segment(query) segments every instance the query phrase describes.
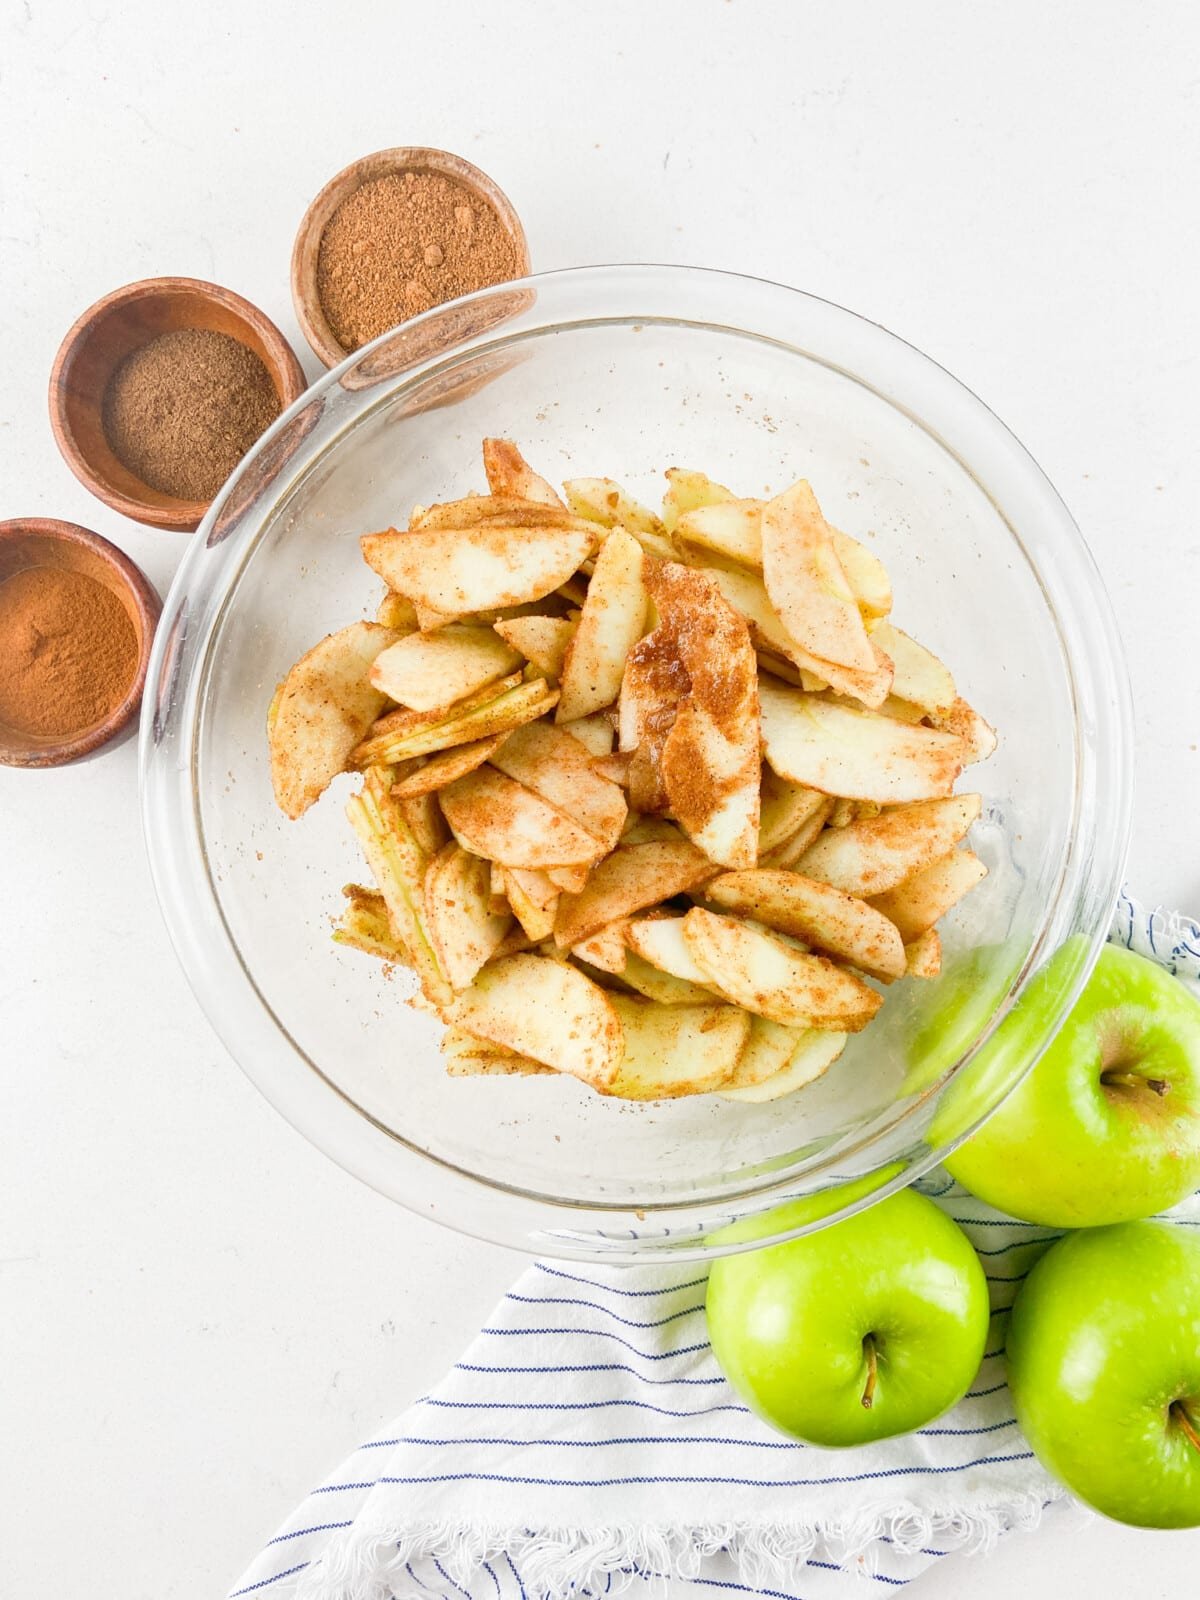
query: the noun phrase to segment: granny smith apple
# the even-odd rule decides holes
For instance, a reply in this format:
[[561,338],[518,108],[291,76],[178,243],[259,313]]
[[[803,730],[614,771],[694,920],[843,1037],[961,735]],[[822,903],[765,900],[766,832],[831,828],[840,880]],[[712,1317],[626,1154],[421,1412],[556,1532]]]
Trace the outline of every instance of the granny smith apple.
[[1144,1527],[1179,1528],[1200,1525],[1200,1237],[1168,1221],[1140,1221],[1071,1234],[1052,1247],[1035,1265],[1015,1301],[1006,1340],[1009,1383],[1020,1425],[1042,1463],[1076,1495],[1111,1518]]
[[[1162,967],[1117,945],[1105,946],[1085,990],[1039,1061],[974,1135],[945,1164],[954,1177],[980,1199],[1016,1217],[1050,1226],[1074,1228],[1139,1219],[1170,1207],[1200,1185],[1200,1001]],[[1037,1024],[1037,1006],[1017,1012],[1020,1028],[1030,1036]]]
[[[712,1347],[727,1378],[747,1404],[773,1426],[790,1435],[826,1447],[850,1446],[912,1430],[931,1420],[963,1397],[979,1369],[988,1328],[989,1310],[986,1281],[978,1259],[963,1232],[928,1199],[908,1189],[851,1216],[789,1242],[719,1259],[711,1269],[707,1295],[708,1330]],[[802,1201],[755,1220],[775,1233],[810,1217],[811,1202]]]

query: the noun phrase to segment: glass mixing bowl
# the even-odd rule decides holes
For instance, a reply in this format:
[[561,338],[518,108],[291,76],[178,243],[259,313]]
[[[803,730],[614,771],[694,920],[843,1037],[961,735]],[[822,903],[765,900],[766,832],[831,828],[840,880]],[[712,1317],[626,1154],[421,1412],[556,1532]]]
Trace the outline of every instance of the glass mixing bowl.
[[[838,1216],[926,1172],[1008,1089],[1028,1060],[990,1067],[964,1113],[947,1119],[945,1106],[972,1058],[1055,950],[1077,934],[1055,992],[1041,997],[1046,1039],[1090,970],[1118,890],[1131,813],[1128,689],[1110,607],[1076,526],[1036,464],[985,406],[933,362],[878,326],[796,290],[723,273],[664,267],[601,267],[536,277],[437,309],[368,346],[319,382],[280,419],[230,481],[193,540],[165,606],[145,696],[142,732],[143,805],[153,873],[169,929],[198,998],[227,1047],[272,1104],[346,1169],[411,1209],[478,1236],[543,1253],[622,1260],[719,1254],[726,1224],[785,1199],[859,1179]],[[374,611],[380,587],[359,556],[359,534],[403,520],[411,507],[482,488],[482,436],[511,436],[545,476],[610,475],[655,504],[669,465],[698,467],[742,493],[764,495],[808,476],[832,522],[871,544],[893,576],[896,620],[950,663],[962,692],[1000,732],[999,750],[959,785],[983,790],[984,812],[970,839],[990,875],[944,922],[944,976],[893,985],[880,1016],[817,1084],[775,1104],[737,1105],[713,1096],[638,1105],[598,1097],[569,1077],[450,1079],[441,1066],[436,1022],[404,1005],[408,978],[329,940],[343,885],[366,875],[342,807],[353,781],[344,777],[301,822],[286,822],[273,805],[264,732],[268,700],[292,662],[328,631]]]

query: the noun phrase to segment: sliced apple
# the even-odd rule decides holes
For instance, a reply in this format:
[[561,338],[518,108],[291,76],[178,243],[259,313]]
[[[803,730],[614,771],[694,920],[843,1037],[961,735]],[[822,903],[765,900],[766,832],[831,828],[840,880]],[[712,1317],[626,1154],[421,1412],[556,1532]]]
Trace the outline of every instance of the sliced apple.
[[460,1029],[452,1027],[446,1030],[441,1041],[441,1048],[448,1075],[454,1077],[495,1075],[500,1076],[553,1074],[554,1069],[520,1055],[503,1046],[476,1037]]
[[343,890],[346,903],[332,937],[336,943],[359,950],[387,962],[413,963],[407,947],[396,936],[390,922],[382,893],[357,885],[346,885]]
[[768,1103],[795,1092],[820,1078],[841,1054],[847,1042],[846,1034],[810,1031],[802,1035],[788,1063],[776,1074],[754,1085],[724,1087],[718,1091],[723,1097],[742,1103]]
[[906,633],[887,621],[880,621],[873,628],[871,638],[892,660],[895,669],[891,693],[931,713],[949,714],[957,697],[953,676],[940,659]]
[[510,915],[496,915],[491,908],[489,863],[450,842],[432,858],[426,870],[423,886],[425,921],[438,962],[454,990],[464,990],[497,949],[513,923]]
[[871,712],[837,704],[786,686],[759,684],[765,756],[779,776],[834,795],[891,804],[947,796],[963,766],[964,742],[951,733],[896,721]]
[[588,716],[615,702],[620,691],[626,658],[645,630],[648,599],[644,574],[646,558],[638,541],[622,529],[614,529],[598,554],[577,628],[567,648],[561,675],[561,697],[555,719],[561,723]]
[[758,500],[740,500],[728,499],[693,508],[680,516],[672,532],[673,541],[684,551],[714,552],[720,556],[761,571],[763,558],[762,533],[762,502]]
[[940,936],[936,928],[930,928],[905,946],[907,976],[932,980],[941,973],[942,951]]
[[514,882],[519,885],[521,891],[536,905],[543,908],[553,906],[557,899],[559,890],[547,872],[535,869],[507,868],[502,867],[498,869],[503,877],[506,894],[509,884]]
[[352,752],[352,760],[359,765],[396,762],[478,740],[499,733],[507,733],[536,719],[555,706],[559,693],[540,678],[524,682],[515,674],[515,680],[501,680],[499,684],[479,692],[478,702],[461,701],[448,712],[418,713],[405,710],[390,713],[375,724],[371,736]]
[[297,661],[276,691],[268,717],[270,768],[275,797],[280,809],[292,820],[302,815],[346,766],[350,756],[383,709],[386,697],[370,682],[370,670],[378,655],[396,642],[397,633],[376,623],[357,622],[329,635]]
[[531,954],[517,954],[486,966],[451,1008],[450,1021],[467,1032],[499,1044],[602,1089],[608,1089],[619,1071],[623,1053],[623,1027],[609,996],[579,970],[563,962]]
[[[528,869],[516,869],[500,868],[501,878],[504,888],[504,898],[530,942],[536,944],[549,937],[553,929],[558,892],[544,875]],[[532,893],[527,885],[544,879],[551,892],[549,900],[543,900],[540,893]]]
[[[787,1027],[760,1016],[752,1016],[750,1032],[745,1047],[734,1072],[722,1087],[732,1089],[754,1086],[777,1074],[786,1066],[793,1056],[800,1041],[809,1036],[810,1031]],[[813,1032],[816,1038],[828,1038],[833,1036]]]
[[374,686],[402,706],[422,712],[447,707],[511,673],[522,664],[522,655],[489,628],[455,623],[433,634],[413,633],[389,646],[374,660],[370,675]]
[[564,492],[571,510],[578,516],[595,521],[605,528],[622,528],[635,537],[646,552],[660,559],[673,559],[673,549],[666,537],[663,523],[657,515],[631,497],[619,484],[608,478],[578,478],[564,483]]
[[365,535],[361,542],[365,561],[393,588],[444,616],[459,616],[538,600],[563,585],[596,548],[599,536],[595,525],[574,518],[568,527],[527,526],[485,522],[465,529],[427,528],[403,532],[393,530]]
[[523,726],[506,739],[492,759],[492,765],[538,795],[590,833],[606,853],[618,843],[628,810],[621,788],[594,770],[592,757],[576,738],[562,728],[540,720]]
[[425,920],[423,882],[428,859],[415,840],[396,802],[389,793],[390,774],[386,768],[371,768],[365,775],[363,789],[347,803],[347,814],[384,901],[394,938],[408,953],[427,1001],[438,1011],[451,999],[452,991],[435,952]]
[[561,676],[566,652],[577,626],[577,621],[554,616],[531,615],[497,621],[494,625],[495,633],[534,665],[536,669],[548,678],[558,680]]
[[416,796],[394,797],[396,805],[423,854],[428,857],[435,855],[449,839],[449,832],[435,794],[426,793]]
[[587,882],[591,869],[590,865],[573,865],[547,868],[547,875],[557,888],[566,893],[576,895],[581,893]]
[[598,713],[587,717],[562,724],[562,731],[569,734],[584,746],[595,762],[607,757],[613,750],[615,731],[611,718],[605,713]]
[[500,733],[462,745],[453,746],[430,757],[412,770],[404,773],[393,786],[392,793],[398,798],[413,797],[435,792],[456,779],[476,769],[489,759],[508,735]]
[[872,898],[871,903],[895,924],[906,943],[915,941],[932,926],[987,875],[987,867],[970,850],[954,850],[930,864],[896,887]]
[[865,1026],[882,1002],[882,997],[860,980],[823,957],[799,953],[780,940],[733,918],[694,908],[684,917],[683,934],[693,958],[709,974],[709,982],[738,1006],[786,1025],[804,1028],[827,1027],[854,1032]]
[[483,463],[489,487],[493,495],[504,495],[557,507],[563,507],[563,501],[551,485],[531,468],[516,445],[507,439],[485,438],[482,445]]
[[564,894],[556,916],[555,939],[561,948],[572,946],[604,926],[691,889],[713,874],[714,868],[706,856],[687,841],[666,841],[620,846],[591,871],[586,887],[577,895]]
[[721,875],[704,887],[705,898],[726,910],[757,921],[887,982],[904,974],[905,966],[904,946],[898,932],[886,917],[866,902],[829,885],[785,870],[758,869]]
[[711,984],[697,984],[667,973],[644,959],[631,949],[627,949],[625,964],[620,973],[623,982],[643,996],[660,1004],[671,1006],[689,1004],[712,1003],[715,997]]
[[618,976],[623,972],[630,952],[625,937],[627,921],[621,920],[600,929],[572,947],[571,954],[577,956],[602,971]]
[[707,972],[694,958],[684,936],[682,915],[656,915],[629,921],[624,932],[625,942],[630,950],[661,971],[681,981],[700,986],[711,986],[711,981]]
[[824,806],[827,797],[818,791],[786,782],[767,768],[762,774],[758,850],[760,857],[790,838]]
[[813,656],[869,677],[875,674],[878,665],[867,636],[861,613],[836,553],[829,528],[809,484],[802,479],[783,494],[766,503],[761,514],[763,578],[769,598],[792,639]]
[[472,494],[455,501],[433,504],[427,507],[415,507],[409,521],[409,531],[437,529],[463,529],[485,523],[500,524],[515,527],[561,527],[570,525],[575,520],[559,501],[553,505],[519,496],[486,494]]
[[947,713],[935,713],[930,719],[935,725],[963,739],[966,761],[972,763],[986,759],[996,748],[997,736],[993,728],[960,696]]
[[419,625],[415,608],[406,597],[389,590],[385,594],[377,609],[376,620],[379,624],[391,629],[398,637],[415,632]]
[[797,867],[797,871],[859,897],[877,895],[900,884],[934,860],[943,856],[962,840],[981,812],[981,795],[965,794],[889,808],[873,818],[860,818],[839,829],[829,829],[814,843]]
[[714,1002],[702,1005],[663,1006],[652,1002],[614,995],[608,997],[621,1023],[625,1046],[616,1072],[602,1091],[625,1099],[650,1100],[712,1092],[726,1081],[734,1071],[749,1033],[750,1018],[737,1008]]
[[892,590],[889,576],[882,562],[859,541],[830,524],[829,530],[834,551],[849,585],[864,616],[869,619],[882,618],[890,612],[892,605]]
[[732,492],[700,471],[672,467],[666,470],[668,486],[664,496],[662,520],[668,531],[672,531],[682,515],[699,507],[736,498]]
[[790,868],[801,859],[826,826],[833,813],[836,803],[835,799],[829,796],[823,796],[821,806],[789,837],[759,858],[758,866],[773,868]]
[[593,861],[602,851],[594,837],[532,791],[491,766],[483,766],[440,791],[441,808],[456,838],[469,850],[507,867],[544,869]]

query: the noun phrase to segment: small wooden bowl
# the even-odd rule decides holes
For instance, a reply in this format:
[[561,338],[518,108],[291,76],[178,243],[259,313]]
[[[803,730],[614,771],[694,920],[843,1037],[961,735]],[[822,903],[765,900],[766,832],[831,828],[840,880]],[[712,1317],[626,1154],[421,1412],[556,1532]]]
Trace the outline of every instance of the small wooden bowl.
[[76,477],[109,507],[137,521],[168,530],[193,531],[199,524],[212,502],[178,499],[149,487],[118,460],[109,445],[102,422],[103,397],[114,370],[127,355],[160,334],[185,329],[205,329],[233,336],[254,351],[265,364],[283,408],[293,403],[306,389],[306,380],[294,352],[276,326],[252,304],[229,290],[199,279],[164,277],[131,283],[96,302],[77,320],[60,345],[51,374],[49,397],[51,424],[58,447]]
[[521,277],[528,275],[530,268],[528,245],[521,221],[507,196],[490,177],[465,159],[446,151],[423,147],[399,147],[379,151],[353,162],[330,180],[314,199],[303,217],[294,243],[291,266],[292,297],[298,321],[314,353],[329,368],[339,365],[351,353],[338,341],[325,316],[316,283],[320,239],[329,220],[344,201],[365,182],[407,171],[424,171],[438,174],[461,184],[493,208],[517,250]]
[[43,518],[27,518],[0,522],[0,583],[32,566],[55,566],[77,571],[104,584],[123,604],[135,629],[138,647],[138,666],[126,696],[105,720],[68,738],[40,738],[11,728],[0,722],[0,764],[35,768],[59,766],[96,752],[130,727],[137,714],[143,694],[153,636],[161,608],[160,598],[141,571],[126,555],[101,536],[74,523]]

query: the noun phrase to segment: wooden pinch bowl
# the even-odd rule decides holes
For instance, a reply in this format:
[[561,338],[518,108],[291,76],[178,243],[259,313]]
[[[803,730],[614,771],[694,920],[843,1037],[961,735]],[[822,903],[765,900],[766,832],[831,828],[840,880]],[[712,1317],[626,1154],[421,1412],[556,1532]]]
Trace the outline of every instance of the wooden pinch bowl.
[[525,231],[510,200],[488,175],[460,156],[439,149],[424,147],[397,147],[376,152],[351,163],[328,182],[311,203],[302,220],[294,243],[291,265],[292,296],[297,319],[312,350],[327,368],[336,367],[351,354],[338,340],[326,318],[318,289],[318,263],[320,240],[328,222],[345,200],[364,183],[409,171],[434,173],[465,187],[493,209],[517,250],[520,278],[528,275],[531,267]]
[[56,443],[75,476],[107,506],[139,522],[163,529],[194,531],[212,502],[181,499],[151,488],[126,467],[112,451],[104,431],[102,413],[105,392],[114,371],[129,354],[160,334],[187,329],[209,330],[234,337],[254,351],[264,363],[283,408],[290,406],[304,391],[307,383],[295,354],[277,327],[254,305],[226,288],[195,278],[164,277],[133,282],[100,299],[77,320],[60,345],[51,374],[49,396],[50,417]]
[[123,605],[135,629],[139,662],[126,696],[103,721],[67,737],[38,737],[0,723],[0,764],[21,767],[51,767],[65,764],[98,751],[127,730],[136,718],[143,694],[151,646],[161,607],[160,598],[139,568],[126,555],[101,536],[74,523],[43,518],[27,518],[0,522],[0,584],[28,567],[53,566],[77,571],[102,583]]

